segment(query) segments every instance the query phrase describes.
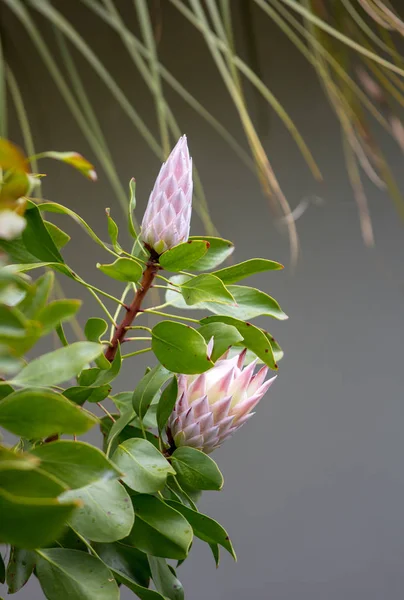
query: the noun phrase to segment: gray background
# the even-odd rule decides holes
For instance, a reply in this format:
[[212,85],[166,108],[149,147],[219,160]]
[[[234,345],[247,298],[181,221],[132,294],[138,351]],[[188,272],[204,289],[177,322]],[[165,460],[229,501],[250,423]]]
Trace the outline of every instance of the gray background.
[[[326,183],[316,185],[290,137],[277,119],[262,106],[254,108],[266,149],[292,207],[308,196],[321,196],[323,206],[310,208],[298,222],[303,254],[295,271],[290,268],[287,235],[273,216],[253,174],[244,169],[222,140],[174,94],[169,95],[202,176],[214,222],[222,236],[235,241],[237,261],[260,255],[286,263],[285,271],[249,280],[276,297],[291,318],[286,322],[260,321],[271,329],[286,351],[277,382],[258,407],[256,418],[214,455],[226,478],[223,493],[205,493],[200,506],[229,530],[240,560],[235,564],[225,555],[217,572],[208,548],[197,542],[179,574],[190,600],[264,598],[275,600],[402,599],[404,579],[404,457],[402,373],[403,230],[390,199],[373,188],[368,189],[377,245],[373,251],[365,248],[361,239],[357,212],[343,164],[339,127],[312,72],[269,21],[255,12],[258,43],[264,77],[293,116],[320,164]],[[76,149],[92,159],[92,154],[15,19],[1,5],[7,55],[18,76],[29,107],[38,149]],[[235,111],[208,56],[202,38],[164,1],[164,27],[160,51],[166,65],[244,143]],[[139,218],[160,165],[86,63],[80,65],[124,184],[134,175],[138,182]],[[76,2],[56,2],[85,34],[154,132],[156,128],[153,103],[116,36]],[[123,225],[123,216],[103,176],[93,185],[68,168],[48,162],[41,167],[50,175],[44,186],[47,197],[76,209],[106,239],[104,208],[111,205],[114,217]],[[66,248],[66,258],[88,281],[116,292],[116,286],[96,271],[95,263],[108,258],[67,220],[57,222],[77,237]],[[119,381],[119,389],[133,389],[147,361],[133,362]],[[402,172],[402,156],[388,139],[384,145],[397,174]],[[43,597],[34,578],[18,597],[33,600]],[[90,298],[80,314],[81,322],[99,311]],[[83,290],[63,280],[64,289],[71,296],[83,296]],[[133,19],[130,2],[121,2],[128,19]],[[194,217],[192,233],[202,233],[201,223]],[[12,126],[11,138],[21,140],[16,126]]]

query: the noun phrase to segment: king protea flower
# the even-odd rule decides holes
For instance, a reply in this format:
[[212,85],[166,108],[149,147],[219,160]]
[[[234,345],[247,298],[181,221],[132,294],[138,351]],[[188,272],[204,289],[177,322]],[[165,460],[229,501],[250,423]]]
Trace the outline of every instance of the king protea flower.
[[192,178],[192,159],[189,154],[186,137],[184,134],[179,140],[166,161],[162,166],[150,196],[141,227],[141,237],[144,243],[158,254],[160,254],[178,244],[188,241],[192,206],[193,183]]
[[178,395],[174,409],[170,416],[167,427],[168,438],[176,447],[183,446],[190,446],[209,453],[218,447],[247,421],[255,413],[251,412],[261,399],[277,376],[265,381],[268,369],[265,365],[255,375],[256,360],[243,368],[246,350],[231,358],[226,358],[226,354],[208,371],[199,375],[178,375]]

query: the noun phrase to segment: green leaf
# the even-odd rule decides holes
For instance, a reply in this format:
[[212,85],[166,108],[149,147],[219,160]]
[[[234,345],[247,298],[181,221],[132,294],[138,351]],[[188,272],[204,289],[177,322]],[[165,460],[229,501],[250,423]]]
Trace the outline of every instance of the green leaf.
[[234,245],[229,241],[221,238],[208,236],[190,236],[189,240],[205,240],[210,244],[207,253],[200,259],[192,265],[192,269],[196,271],[203,271],[215,268],[225,261],[234,251]]
[[81,406],[87,401],[91,403],[96,403],[102,401],[109,396],[112,388],[109,384],[105,384],[100,386],[74,386],[67,389],[63,392],[64,396],[76,404]]
[[8,586],[8,594],[13,594],[17,592],[26,584],[33,572],[36,561],[36,554],[32,551],[13,547],[11,553],[7,568],[6,578],[6,582]]
[[67,207],[57,203],[53,202],[43,202],[37,206],[41,212],[42,211],[60,214],[68,215],[77,223],[81,226],[91,239],[107,251],[110,250],[106,244],[102,241],[85,221],[76,213]]
[[[132,421],[130,425],[126,425],[114,438],[110,445],[105,442],[114,423],[106,416],[101,419],[101,431],[104,437],[104,445],[105,451],[109,445],[109,454],[113,453],[118,445],[130,439],[137,438],[147,439],[154,446],[159,450],[159,442],[158,437],[149,431],[140,429],[140,424],[136,418]],[[119,415],[115,415],[118,421]]]
[[175,474],[175,472],[169,463],[154,445],[144,439],[130,439],[119,445],[112,458],[117,467],[124,475],[121,480],[130,488],[138,492],[148,494],[152,494],[162,489],[165,485],[168,474]]
[[176,501],[167,501],[169,505],[179,511],[187,520],[191,524],[195,536],[208,543],[213,544],[217,543],[230,553],[232,557],[236,560],[236,555],[234,549],[227,532],[219,523],[208,516],[199,512],[193,510]]
[[110,570],[97,558],[82,551],[60,548],[54,548],[37,551],[38,557],[36,570],[38,578],[47,600],[119,600],[119,588]]
[[197,331],[189,326],[171,321],[162,321],[155,326],[152,331],[152,348],[154,353],[161,364],[167,369],[171,371],[186,374],[192,374],[201,373],[206,371],[214,365],[207,355],[207,345],[202,335]]
[[48,333],[55,329],[60,323],[70,319],[77,313],[81,305],[81,300],[67,300],[56,300],[50,303],[46,306],[37,314],[36,318],[41,324],[43,328],[43,333]]
[[166,558],[181,559],[186,558],[192,541],[192,528],[183,516],[178,512],[153,496],[140,494],[131,498],[136,516],[135,523],[128,539],[129,544],[151,555]]
[[223,304],[231,304],[235,305],[235,300],[230,292],[225,286],[220,279],[211,274],[203,274],[189,279],[181,285],[181,292],[187,305],[193,305],[204,302],[213,302]]
[[47,151],[42,154],[41,158],[50,158],[62,162],[71,166],[77,170],[81,173],[86,177],[92,181],[97,181],[97,176],[94,167],[91,163],[80,154],[74,151],[61,152],[55,151]]
[[[107,369],[102,369],[98,374],[94,381],[94,385],[100,386],[109,383],[115,379],[119,373],[122,365],[122,361],[121,350],[120,344],[118,344],[116,353],[112,362]],[[99,358],[105,358],[104,356]]]
[[44,275],[38,278],[30,292],[19,305],[19,309],[29,318],[35,318],[38,313],[46,306],[48,298],[52,290],[55,277],[53,271],[47,271]]
[[[102,337],[108,329],[108,325],[106,321],[101,318],[94,317],[87,320],[84,330],[84,333],[88,341],[100,343]],[[104,355],[100,355],[95,361],[98,367],[102,369],[109,369],[111,366],[108,360]]]
[[201,324],[208,324],[222,322],[236,327],[244,339],[243,345],[253,352],[269,367],[274,370],[278,369],[271,346],[268,339],[261,330],[250,323],[246,323],[235,318],[223,316],[212,316],[201,320]]
[[22,313],[18,309],[0,304],[0,341],[9,340],[15,338],[23,338],[26,334],[27,321]]
[[39,464],[39,460],[31,455],[32,454],[16,452],[4,446],[0,446],[0,470],[11,469],[28,470],[35,469]]
[[279,270],[284,268],[282,264],[270,260],[254,258],[214,272],[214,275],[221,279],[224,284],[232,284],[244,279],[255,274],[272,270]]
[[129,189],[130,197],[128,207],[128,219],[129,233],[133,238],[137,239],[137,234],[134,226],[133,219],[133,213],[136,207],[136,182],[134,178],[131,178],[129,185]]
[[20,469],[9,469],[1,471],[0,488],[15,496],[31,498],[55,498],[68,489],[62,482],[52,475],[48,474],[41,469],[27,470],[22,473]]
[[44,220],[44,224],[57,248],[59,250],[62,248],[70,241],[71,237],[54,224],[48,221]]
[[194,241],[190,240],[188,241],[177,245],[162,254],[159,260],[159,265],[168,271],[177,272],[190,268],[207,253],[209,247],[209,243],[205,241]]
[[120,416],[113,424],[109,432],[106,442],[107,450],[108,450],[107,454],[112,450],[113,444],[123,430],[133,419],[135,415],[133,408],[130,408]]
[[116,480],[110,479],[97,481],[90,485],[77,489],[68,491],[62,495],[63,501],[79,500],[83,503],[72,516],[69,523],[73,529],[83,536],[94,541],[103,542],[113,542],[128,536],[134,523],[134,513],[130,498],[124,487]]
[[119,471],[111,461],[97,448],[85,442],[68,440],[59,440],[54,442],[41,445],[32,450],[32,456],[36,457],[40,460],[42,469],[49,473],[56,476],[70,488],[80,488],[89,485],[98,481],[119,477]]
[[0,140],[0,167],[4,170],[15,170],[25,172],[29,172],[29,165],[27,160],[24,154],[21,149],[8,140],[3,137]]
[[107,216],[108,224],[108,233],[113,247],[115,252],[119,254],[123,251],[118,241],[118,235],[119,231],[118,226],[115,222],[110,215],[110,210],[108,207],[105,211]]
[[[261,316],[270,316],[278,319],[283,320],[288,318],[274,299],[265,293],[257,289],[244,286],[229,285],[227,288],[232,295],[235,301],[233,305],[214,302],[201,302],[190,307],[179,294],[172,289],[168,289],[166,293],[166,301],[177,308],[186,309],[190,308],[207,311],[217,314],[237,318],[241,320],[246,320]],[[172,277],[170,281],[176,285],[187,286],[194,280],[187,276],[183,275]]]
[[143,268],[141,264],[131,258],[123,257],[117,259],[114,263],[108,264],[103,264],[97,263],[97,268],[106,275],[116,280],[124,282],[132,282],[137,283],[141,276],[142,276]]
[[176,376],[174,376],[169,384],[163,391],[160,398],[157,408],[157,419],[158,429],[160,433],[165,427],[169,417],[174,407],[177,398],[178,392],[178,385]]
[[213,336],[214,342],[213,351],[211,359],[215,362],[232,346],[242,341],[243,337],[240,333],[234,326],[223,323],[213,323],[204,325],[197,330],[204,338],[208,343]]
[[284,354],[283,350],[282,349],[276,339],[268,332],[264,330],[262,330],[264,334],[269,341],[271,345],[275,360],[278,362],[283,358]]
[[157,365],[142,378],[133,393],[132,404],[137,415],[142,419],[147,412],[153,399],[156,395],[164,383],[171,377],[171,373],[168,372],[164,366]]
[[146,588],[149,586],[151,575],[147,555],[135,548],[128,546],[121,542],[115,542],[106,544],[96,543],[92,545],[94,549],[106,565],[113,570],[114,573],[119,573],[134,581],[137,584]]
[[180,484],[188,488],[200,490],[221,490],[223,486],[223,477],[215,462],[208,456],[202,452],[191,447],[184,446],[176,449],[172,456],[172,464],[176,472]]
[[66,522],[71,516],[78,506],[77,502],[61,503],[58,499],[38,498],[25,498],[14,496],[0,489],[0,514],[7,515],[6,519],[0,519],[0,539],[2,543],[6,543],[27,549],[34,549],[54,541],[60,535]]
[[96,359],[102,352],[102,345],[90,342],[76,342],[68,346],[43,355],[39,358],[33,360],[14,378],[13,382],[18,385],[23,386],[48,386],[55,385],[74,377],[90,362]]
[[164,559],[152,556],[149,556],[148,558],[154,584],[157,590],[169,600],[184,600],[184,592],[182,584],[177,578],[175,574],[169,567]]
[[22,239],[26,249],[41,261],[49,261],[63,264],[64,261],[57,247],[47,229],[44,223],[39,210],[32,202],[25,213],[25,217],[27,224],[22,235]]
[[68,400],[62,395],[52,391],[34,388],[15,392],[6,397],[0,404],[0,425],[14,434],[30,439],[39,439],[55,434],[72,434],[77,435],[85,433],[99,421],[96,417]]

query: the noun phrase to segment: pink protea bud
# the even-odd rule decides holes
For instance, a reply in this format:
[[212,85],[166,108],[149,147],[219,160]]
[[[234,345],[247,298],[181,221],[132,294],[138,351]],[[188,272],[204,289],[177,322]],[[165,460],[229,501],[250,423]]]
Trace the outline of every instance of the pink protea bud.
[[186,137],[184,134],[179,140],[166,161],[161,168],[153,189],[150,195],[148,204],[143,219],[141,227],[141,238],[146,245],[160,255],[165,251],[180,243],[188,241],[192,206],[193,183],[192,178],[192,159],[189,154]]
[[205,373],[198,375],[179,375],[177,401],[168,421],[167,430],[168,436],[175,446],[190,446],[209,453],[218,447],[248,420],[255,413],[251,412],[261,399],[277,376],[265,381],[268,369],[265,365],[254,375],[257,360],[243,368],[246,349],[232,358],[228,359],[223,357],[217,361],[214,367]]

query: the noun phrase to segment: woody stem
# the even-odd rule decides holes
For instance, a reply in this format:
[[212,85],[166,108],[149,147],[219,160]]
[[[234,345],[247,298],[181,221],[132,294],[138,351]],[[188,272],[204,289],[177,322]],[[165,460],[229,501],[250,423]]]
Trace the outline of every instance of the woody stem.
[[127,309],[124,317],[120,324],[117,327],[111,340],[110,344],[105,353],[105,356],[111,363],[114,358],[119,344],[122,343],[127,333],[128,329],[132,324],[135,318],[141,309],[141,305],[145,297],[153,282],[156,275],[160,268],[159,266],[157,257],[151,256],[148,262],[137,291],[131,304]]

